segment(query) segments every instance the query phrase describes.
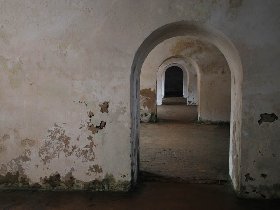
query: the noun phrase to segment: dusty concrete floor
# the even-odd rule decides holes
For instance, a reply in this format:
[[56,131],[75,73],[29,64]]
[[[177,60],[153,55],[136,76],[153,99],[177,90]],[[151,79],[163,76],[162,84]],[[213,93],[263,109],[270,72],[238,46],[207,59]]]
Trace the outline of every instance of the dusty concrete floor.
[[0,209],[6,210],[23,209],[45,210],[50,209],[54,210],[59,209],[75,210],[86,209],[107,210],[111,209],[128,210],[149,210],[147,209],[156,210],[207,210],[275,210],[279,209],[280,201],[250,200],[243,200],[237,198],[228,185],[191,184],[181,183],[146,182],[141,184],[139,188],[132,192],[126,193],[103,193],[81,192],[59,192],[15,191],[0,192]]
[[140,170],[159,175],[171,177],[176,177],[193,182],[214,182],[220,180],[228,180],[229,133],[229,126],[223,125],[213,125],[199,124],[195,122],[197,118],[197,107],[177,103],[176,105],[164,105],[158,106],[158,113],[159,123],[141,123],[140,146]]

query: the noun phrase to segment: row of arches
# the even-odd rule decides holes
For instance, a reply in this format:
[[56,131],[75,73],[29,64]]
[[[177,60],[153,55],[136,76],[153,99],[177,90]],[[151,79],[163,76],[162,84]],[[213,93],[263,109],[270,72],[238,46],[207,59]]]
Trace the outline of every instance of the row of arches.
[[162,101],[165,96],[165,89],[166,71],[170,69],[171,71],[173,67],[177,67],[181,69],[183,73],[183,92],[182,96],[185,98],[188,105],[198,105],[198,120],[202,121],[217,122],[228,122],[230,119],[230,71],[224,67],[228,64],[221,68],[219,68],[216,66],[210,71],[203,70],[192,58],[178,57],[172,57],[165,60],[160,66],[157,72],[157,105],[161,105]]
[[197,91],[197,74],[192,65],[188,65],[187,60],[186,58],[182,57],[171,57],[162,62],[157,72],[157,105],[161,105],[162,104],[162,100],[165,96],[165,74],[168,69],[172,70],[171,67],[176,67],[182,70],[182,84],[182,96],[187,99],[187,104],[193,105],[197,105],[198,104]]
[[[211,43],[219,49],[227,61],[231,74],[231,103],[230,126],[229,174],[230,174],[234,187],[238,190],[240,186],[240,149],[241,143],[240,136],[241,138],[242,100],[242,67],[240,58],[236,49],[230,40],[220,32],[206,26],[191,23],[184,21],[180,22],[172,23],[164,26],[154,31],[146,38],[137,51],[134,58],[131,71],[131,125],[132,133],[131,137],[132,153],[131,155],[132,159],[132,178],[135,184],[136,183],[139,170],[139,133],[140,111],[140,105],[139,101],[140,97],[140,75],[143,63],[148,55],[155,46],[167,39],[178,36],[188,36]],[[156,87],[163,87],[159,83]],[[156,99],[160,100],[161,95]],[[158,92],[162,95],[162,90]]]

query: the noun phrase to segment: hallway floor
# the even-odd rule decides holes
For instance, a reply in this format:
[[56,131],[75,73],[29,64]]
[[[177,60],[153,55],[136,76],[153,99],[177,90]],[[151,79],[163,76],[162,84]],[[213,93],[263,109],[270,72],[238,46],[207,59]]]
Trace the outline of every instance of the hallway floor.
[[208,183],[217,182],[221,180],[228,180],[229,132],[229,125],[218,125],[200,124],[196,123],[197,115],[197,106],[188,106],[178,103],[174,105],[167,103],[158,107],[158,113],[159,123],[141,123],[140,146],[140,170],[153,174],[186,180],[192,183]]
[[279,210],[280,204],[279,200],[272,201],[264,200],[250,200],[238,199],[231,189],[229,185],[197,184],[178,183],[158,182],[143,182],[135,191],[127,193],[111,193],[73,192],[49,192],[27,191],[8,191],[0,192],[0,209],[7,210],[15,210],[19,209],[34,210],[40,209],[41,210],[84,210],[88,209],[105,210],[178,210],[241,210]]

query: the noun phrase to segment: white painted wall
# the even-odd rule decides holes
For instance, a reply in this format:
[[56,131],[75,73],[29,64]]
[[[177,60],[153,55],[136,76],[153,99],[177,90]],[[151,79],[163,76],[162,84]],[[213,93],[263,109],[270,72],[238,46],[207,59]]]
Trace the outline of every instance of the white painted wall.
[[[205,65],[201,65],[200,69],[199,80],[200,80],[199,84],[200,88],[199,97],[199,104],[198,108],[199,120],[203,121],[222,122],[230,122],[231,102],[231,75],[226,60],[221,56],[215,56],[212,62],[210,62]],[[207,58],[211,59],[208,55]]]
[[196,71],[194,66],[190,63],[194,63],[194,61],[193,61],[188,64],[188,77],[187,94],[187,104],[190,105],[199,105],[198,99],[199,101],[198,82],[198,75]]

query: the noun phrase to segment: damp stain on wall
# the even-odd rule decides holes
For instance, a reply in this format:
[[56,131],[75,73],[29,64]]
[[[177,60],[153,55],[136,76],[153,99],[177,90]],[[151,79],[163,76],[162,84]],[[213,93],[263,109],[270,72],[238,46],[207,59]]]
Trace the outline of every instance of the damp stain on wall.
[[70,147],[70,142],[71,138],[70,137],[66,135],[65,130],[60,126],[55,123],[53,127],[53,128],[48,130],[48,135],[44,142],[43,146],[39,149],[39,156],[43,162],[45,164],[49,163],[51,159],[55,158],[59,158],[59,154],[63,151],[67,157],[71,155],[73,151]]
[[32,139],[26,138],[21,140],[21,145],[25,147],[33,147],[36,143],[36,141]]
[[27,148],[22,154],[6,163],[7,164],[1,164],[0,169],[0,189],[4,186],[20,187],[29,185],[29,179],[25,174],[25,170],[23,166],[23,162],[24,163],[31,161],[31,151]]
[[211,51],[211,46],[199,40],[193,39],[186,40],[184,39],[179,39],[170,49],[170,53],[174,56],[176,56],[182,54],[182,52],[186,51],[189,57],[199,54],[204,53],[208,51]]
[[246,173],[248,174],[245,174],[245,182],[254,181],[255,181],[255,178],[251,177],[250,173]]
[[258,121],[259,125],[260,125],[265,122],[271,123],[277,120],[278,120],[278,116],[274,113],[269,114],[267,113],[262,113],[264,114],[260,114],[260,119]]
[[2,56],[0,56],[0,65],[1,69],[7,73],[9,81],[11,88],[16,89],[14,88],[19,88],[22,84],[24,80],[21,78],[25,78],[25,76],[23,72],[23,63],[21,59],[20,58],[16,60],[9,59]]
[[97,174],[98,173],[102,173],[103,171],[103,169],[98,165],[97,164],[90,166],[88,169],[88,170],[87,174],[90,175],[93,173]]
[[[90,110],[88,106],[88,102],[84,101],[78,101],[78,104],[85,105],[86,109],[86,120],[82,127],[85,135],[79,135],[76,137],[67,132],[65,127],[66,123],[55,123],[47,130],[46,135],[43,139],[42,144],[36,152],[36,147],[35,147],[39,140],[26,137],[27,138],[21,138],[18,132],[14,131],[17,138],[24,151],[21,155],[0,166],[0,188],[16,188],[49,189],[54,190],[67,189],[108,190],[124,190],[129,188],[130,184],[129,182],[116,181],[114,177],[108,174],[104,177],[104,171],[101,165],[97,164],[95,161],[95,150],[97,146],[94,135],[100,131],[106,128],[106,121],[100,120],[98,124],[98,119],[94,119],[96,110],[91,106]],[[58,173],[53,173],[48,176],[40,178],[40,182],[33,183],[25,173],[26,166],[31,163],[34,158],[38,157],[42,164],[40,167],[50,172],[50,165],[52,160],[57,159],[57,160],[64,156],[89,164],[89,168],[83,172],[88,176],[98,177],[89,182],[78,180],[73,176],[74,168],[63,177]],[[0,139],[0,152],[4,152],[7,148],[5,144],[11,138],[9,134],[4,134]],[[109,102],[106,101],[99,104],[98,108],[101,114],[109,113]],[[37,169],[40,166],[37,163]]]
[[109,103],[110,102],[106,101],[101,104],[99,104],[101,114],[102,113],[108,113],[109,111]]
[[264,199],[268,198],[273,199],[277,199],[277,192],[279,192],[280,186],[279,184],[274,184],[269,186],[265,185],[253,185],[249,183],[247,183],[246,186],[242,186],[241,191],[242,197],[249,198],[255,198]]
[[144,89],[140,90],[140,95],[141,99],[140,100],[141,106],[146,107],[152,112],[155,112],[156,108],[156,95],[155,91],[150,88],[148,89]]
[[13,173],[9,172],[8,172],[4,175],[0,175],[0,186],[4,186],[13,187],[25,187],[29,186],[29,180],[25,175],[21,175],[20,172]]
[[229,8],[238,8],[242,6],[243,2],[243,0],[229,0]]
[[124,181],[116,180],[113,175],[107,173],[103,179],[97,179],[92,181],[86,182],[75,178],[72,174],[72,172],[68,173],[63,177],[57,172],[48,176],[42,177],[39,182],[33,183],[31,184],[29,179],[25,176],[21,176],[19,172],[13,173],[9,172],[5,175],[0,175],[0,187],[3,189],[22,189],[45,190],[50,190],[54,191],[61,190],[77,190],[100,191],[127,191],[131,188],[130,182]]
[[0,153],[4,152],[8,149],[7,148],[5,144],[6,141],[10,139],[10,135],[6,134],[4,134],[0,139]]
[[156,95],[155,91],[150,88],[148,89],[141,89],[140,92],[140,118],[141,122],[155,122],[156,120]]

